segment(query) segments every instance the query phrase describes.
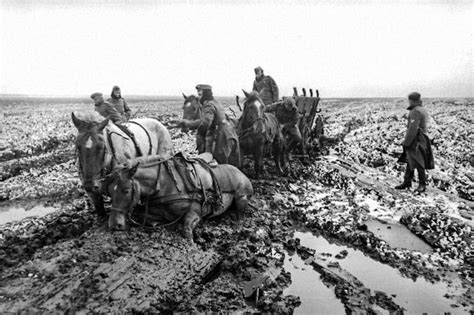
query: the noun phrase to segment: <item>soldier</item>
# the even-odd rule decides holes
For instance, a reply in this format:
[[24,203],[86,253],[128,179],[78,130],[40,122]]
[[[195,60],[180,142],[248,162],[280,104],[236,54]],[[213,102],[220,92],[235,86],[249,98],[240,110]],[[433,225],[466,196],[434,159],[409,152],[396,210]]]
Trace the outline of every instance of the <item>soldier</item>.
[[94,100],[95,104],[95,109],[98,113],[104,117],[109,118],[110,118],[110,120],[116,124],[120,124],[126,121],[127,120],[125,116],[116,109],[116,107],[108,102],[104,101],[104,99],[102,93],[96,92],[89,97]]
[[127,121],[129,120],[131,115],[131,111],[127,104],[127,103],[124,98],[122,98],[121,94],[121,90],[119,86],[114,86],[111,93],[111,98],[107,99],[107,102],[115,106],[116,110],[122,115],[122,120],[123,118],[126,122]]
[[427,128],[427,124],[429,117],[426,110],[422,105],[421,96],[418,92],[414,92],[408,95],[409,106],[406,110],[410,110],[405,138],[402,144],[407,164],[403,183],[395,187],[397,189],[404,189],[411,188],[414,175],[414,170],[417,169],[418,173],[419,184],[415,192],[420,193],[426,191],[426,176],[425,169],[434,169],[434,163],[430,140],[426,134]]
[[[95,104],[95,109],[98,113],[104,117],[108,118],[120,129],[127,135],[130,137],[134,144],[137,152],[137,156],[141,156],[142,154],[140,149],[135,140],[134,134],[124,125],[128,120],[129,114],[127,118],[126,112],[119,112],[116,107],[108,102],[104,101],[103,94],[98,92],[94,92],[90,97],[94,100]],[[128,114],[130,111],[128,108]]]
[[190,129],[197,129],[197,135],[198,153],[208,152],[214,155],[219,163],[227,163],[221,158],[224,147],[228,145],[228,140],[232,138],[237,139],[235,131],[229,123],[226,118],[224,110],[221,105],[217,102],[213,96],[211,85],[200,84],[195,87],[198,92],[199,100],[202,105],[202,113],[200,119],[192,120],[188,120],[184,119],[178,123],[178,127],[186,127]]
[[[289,140],[288,146],[290,149],[294,146],[298,145],[302,145],[302,137],[299,129],[297,125],[299,116],[297,107],[294,98],[287,98],[283,101],[274,103],[270,105],[265,106],[264,112],[274,112],[276,117],[279,122],[283,127],[283,133]],[[306,152],[301,152],[304,154]],[[304,151],[302,147],[302,151]]]
[[279,90],[277,84],[271,76],[265,76],[262,67],[257,67],[254,69],[255,73],[255,80],[253,84],[253,91],[257,91],[265,105],[273,103],[278,101],[279,97]]

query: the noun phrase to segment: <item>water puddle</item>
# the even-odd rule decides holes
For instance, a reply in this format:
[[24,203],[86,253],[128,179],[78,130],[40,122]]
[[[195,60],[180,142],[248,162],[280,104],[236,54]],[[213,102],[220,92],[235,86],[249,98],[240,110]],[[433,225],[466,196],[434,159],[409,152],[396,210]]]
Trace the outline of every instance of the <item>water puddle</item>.
[[41,204],[37,204],[33,206],[32,205],[18,204],[15,205],[12,204],[0,205],[0,225],[15,221],[21,220],[28,217],[37,216],[43,216],[58,210],[57,208],[50,206],[46,206]]
[[[433,314],[441,314],[449,312],[452,314],[464,314],[469,312],[469,310],[461,307],[457,308],[451,306],[455,301],[444,297],[445,294],[459,294],[461,289],[458,286],[454,287],[442,282],[434,284],[430,283],[419,277],[415,282],[411,279],[403,277],[397,270],[389,266],[373,260],[362,252],[351,248],[330,243],[322,237],[316,236],[308,232],[297,232],[293,236],[299,238],[302,245],[316,250],[316,255],[327,254],[332,254],[319,257],[328,257],[327,262],[331,261],[338,262],[342,268],[360,280],[365,286],[373,291],[376,290],[385,292],[387,295],[392,296],[395,302],[406,310],[408,314],[420,314],[424,313]],[[310,292],[316,292],[316,286],[318,281],[311,279],[311,272],[306,271],[301,277],[304,284],[299,284],[302,293],[310,296]],[[341,251],[345,249],[348,253],[346,258],[342,259],[337,259],[333,257]],[[339,313],[331,310],[329,313]],[[304,307],[304,301],[300,307]],[[310,308],[312,314],[314,309]]]
[[430,253],[433,251],[429,244],[428,244],[410,231],[407,227],[399,223],[384,223],[377,220],[370,220],[365,223],[370,231],[376,236],[381,239],[385,241],[393,248],[402,248],[410,250],[418,251],[422,253]]
[[291,256],[285,251],[284,269],[291,274],[291,284],[288,288],[284,290],[284,295],[292,295],[299,296],[301,300],[301,305],[294,310],[294,314],[345,314],[345,310],[343,304],[335,297],[334,289],[326,287],[321,280],[319,273],[313,270],[313,267],[304,263],[304,262],[296,253]]

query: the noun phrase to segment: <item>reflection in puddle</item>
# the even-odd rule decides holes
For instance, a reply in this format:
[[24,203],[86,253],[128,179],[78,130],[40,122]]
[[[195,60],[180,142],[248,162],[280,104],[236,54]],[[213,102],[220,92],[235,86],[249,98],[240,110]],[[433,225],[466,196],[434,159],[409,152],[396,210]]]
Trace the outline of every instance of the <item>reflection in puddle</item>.
[[27,217],[36,216],[43,216],[58,210],[57,208],[48,206],[41,205],[37,205],[27,210],[23,207],[10,205],[11,206],[6,206],[0,207],[0,225],[15,221],[21,220]]
[[[406,309],[408,314],[420,314],[424,313],[435,314],[442,314],[448,311],[452,314],[463,314],[468,312],[468,309],[450,307],[457,302],[444,297],[445,293],[458,293],[460,289],[456,292],[454,288],[448,288],[447,284],[442,282],[434,284],[430,283],[419,277],[415,282],[411,279],[403,277],[397,270],[387,265],[378,262],[365,255],[360,251],[344,246],[329,243],[326,239],[314,235],[308,232],[295,232],[294,237],[300,239],[302,245],[316,250],[316,255],[324,253],[329,253],[333,256],[327,261],[337,261],[341,267],[357,278],[369,289],[381,291],[393,296],[394,301],[400,306]],[[346,258],[341,260],[331,258],[345,249],[348,253]]]
[[302,259],[296,254],[290,256],[285,251],[284,270],[291,273],[291,284],[288,288],[284,290],[284,295],[292,295],[299,296],[301,300],[301,305],[294,310],[294,314],[345,314],[345,310],[343,304],[336,297],[333,288],[329,288],[325,286],[320,278],[320,274],[313,270],[312,265],[306,265]]
[[399,223],[395,223],[385,224],[377,220],[370,220],[365,222],[370,232],[374,233],[375,236],[385,241],[389,244],[391,248],[402,248],[410,250],[418,251],[422,253],[428,253],[432,252],[432,248],[425,242],[421,239],[415,235],[405,226]]

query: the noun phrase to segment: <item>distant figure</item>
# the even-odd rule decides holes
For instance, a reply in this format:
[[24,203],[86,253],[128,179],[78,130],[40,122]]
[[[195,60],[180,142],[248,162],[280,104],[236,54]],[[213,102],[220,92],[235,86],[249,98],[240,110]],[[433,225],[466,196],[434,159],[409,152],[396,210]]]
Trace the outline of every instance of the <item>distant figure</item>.
[[107,102],[115,106],[116,110],[122,115],[122,120],[123,118],[126,122],[127,121],[129,120],[131,115],[131,111],[127,104],[127,103],[123,97],[122,99],[121,90],[119,86],[113,86],[111,94],[111,98],[107,99]]
[[425,108],[422,105],[421,96],[418,92],[414,92],[408,95],[409,106],[406,110],[410,110],[405,138],[402,143],[403,147],[403,154],[401,160],[399,161],[407,163],[403,183],[395,187],[397,189],[404,189],[411,188],[414,175],[414,170],[417,168],[419,184],[415,192],[418,193],[426,192],[426,176],[425,169],[434,169],[434,163],[430,140],[426,134],[429,116]]
[[[297,127],[299,115],[297,107],[294,98],[287,98],[283,101],[279,102],[269,105],[265,106],[264,112],[274,112],[278,121],[283,127],[282,131],[285,136],[289,138],[288,148],[292,149],[293,147],[298,145],[302,146],[302,138],[298,125]],[[303,155],[305,153],[302,151]]]
[[257,67],[254,69],[255,73],[255,80],[253,84],[253,91],[257,91],[260,97],[265,105],[273,103],[278,101],[279,97],[279,90],[277,84],[271,76],[265,76],[262,67]]

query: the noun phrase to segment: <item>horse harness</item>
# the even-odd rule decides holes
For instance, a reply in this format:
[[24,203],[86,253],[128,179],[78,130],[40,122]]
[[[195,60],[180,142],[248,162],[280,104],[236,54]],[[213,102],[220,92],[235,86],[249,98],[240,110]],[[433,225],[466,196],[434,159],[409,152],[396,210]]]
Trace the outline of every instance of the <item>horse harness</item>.
[[[132,141],[137,152],[137,156],[141,156],[143,155],[133,133],[125,126],[123,125],[117,124],[115,125],[131,139],[128,139],[122,135],[117,132],[113,131],[107,132],[107,140],[111,149],[112,153],[112,156],[116,157],[115,156],[115,149],[113,145],[112,139],[112,135],[117,135],[127,140],[132,140]],[[149,144],[148,156],[152,154],[152,144],[151,137],[149,133],[144,126],[137,122],[133,121],[129,121],[129,123],[132,123],[141,127],[144,131],[147,136]]]
[[252,121],[252,122],[249,127],[246,128],[241,131],[239,137],[239,142],[240,140],[240,139],[244,139],[249,136],[249,135],[253,129],[255,124],[259,121],[262,121],[264,125],[264,129],[262,133],[263,134],[264,134],[267,144],[268,143],[272,141],[272,137],[270,133],[267,129],[265,123],[266,119],[266,116],[262,117],[258,117]]
[[[133,209],[128,212],[128,219],[136,225],[151,230],[172,225],[179,221],[185,214],[182,215],[172,222],[159,225],[152,228],[148,227],[146,223],[149,216],[149,203],[152,202],[158,205],[165,205],[180,201],[190,201],[190,208],[192,202],[200,202],[202,208],[208,203],[210,207],[214,203],[218,206],[222,206],[222,198],[221,191],[214,173],[208,164],[198,159],[187,159],[183,156],[175,156],[160,161],[153,165],[158,167],[157,178],[154,185],[155,189],[158,185],[159,175],[161,171],[161,167],[165,167],[175,186],[179,193],[158,197],[147,197],[144,203],[145,208],[142,223],[140,223],[133,219]],[[214,202],[210,202],[210,199],[203,184],[201,178],[197,174],[195,164],[198,163],[209,172],[212,178],[213,186],[215,195],[219,196]],[[189,176],[190,171],[193,171],[199,181],[199,185],[192,187],[185,183],[183,176]],[[185,174],[181,172],[179,175],[175,174],[175,167],[170,163],[174,163],[180,159],[185,160],[179,162],[187,166],[190,165],[192,169],[188,168]],[[132,178],[132,199],[136,193],[135,186],[135,179]],[[184,187],[184,192],[181,188],[177,177],[180,176]],[[127,215],[127,212],[119,209],[110,209],[112,210]]]
[[[109,155],[105,152],[107,151],[104,147],[103,157],[102,155],[103,166],[99,172],[98,181],[101,182],[106,180],[106,176],[111,172],[113,167],[112,162],[113,160],[117,161],[115,148],[114,148],[112,139],[112,135],[117,135],[127,140],[129,140],[121,134],[117,132],[113,131],[109,131],[106,129],[107,136],[106,139],[112,153]],[[152,144],[151,137],[149,133],[146,128],[137,122],[133,121],[128,122],[133,123],[141,127],[145,132],[148,138],[149,144],[149,148],[148,155],[151,155],[153,149]],[[83,179],[82,168],[82,164],[80,156],[78,153],[77,145],[76,147],[76,155],[78,159],[80,171],[79,173],[81,180]],[[130,137],[134,143],[135,147],[138,147],[134,137]],[[124,130],[119,127],[122,131]],[[136,152],[140,152],[139,150]]]

